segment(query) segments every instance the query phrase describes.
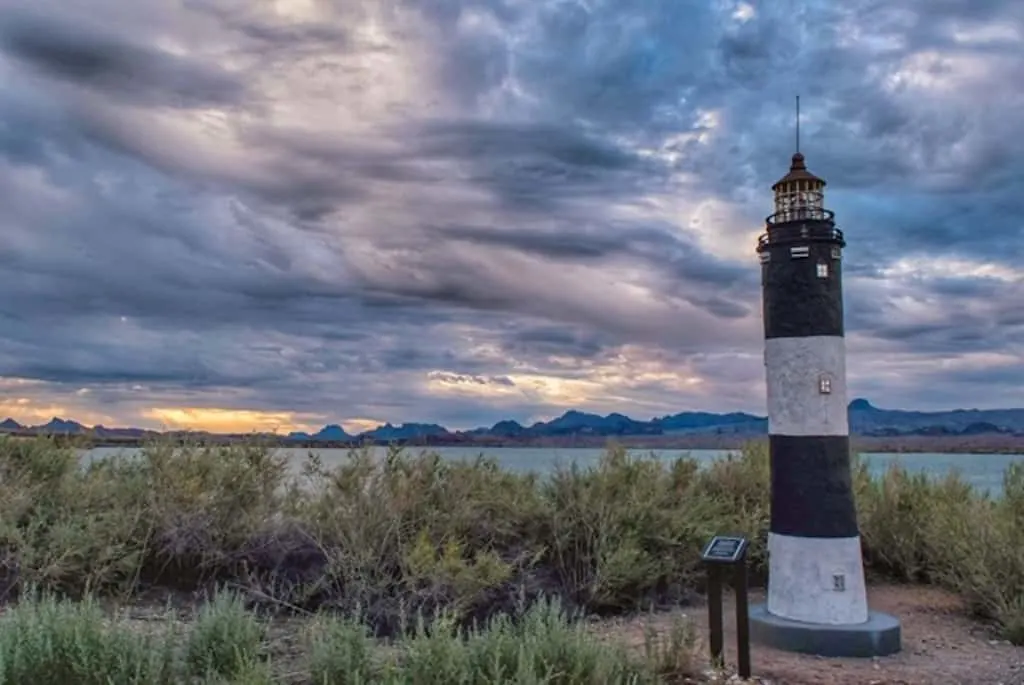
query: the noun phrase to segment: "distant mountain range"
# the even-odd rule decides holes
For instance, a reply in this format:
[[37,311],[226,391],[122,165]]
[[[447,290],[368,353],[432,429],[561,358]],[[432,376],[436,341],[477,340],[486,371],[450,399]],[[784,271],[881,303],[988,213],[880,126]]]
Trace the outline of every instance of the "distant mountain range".
[[[734,438],[756,437],[767,433],[767,418],[740,412],[720,414],[701,412],[684,412],[643,421],[617,413],[604,416],[570,409],[555,419],[526,426],[514,420],[503,420],[488,428],[483,427],[467,431],[450,431],[441,425],[419,423],[387,424],[356,435],[350,434],[339,425],[331,424],[314,433],[295,432],[275,439],[292,444],[423,442],[430,444],[529,444],[544,440],[584,438],[651,436],[730,436]],[[894,437],[905,436],[958,436],[989,435],[1024,436],[1024,409],[966,410],[931,412],[879,409],[865,399],[856,399],[849,404],[851,434],[862,436]],[[47,423],[39,426],[24,426],[11,419],[0,422],[0,432],[19,434],[79,435],[102,441],[139,441],[162,433],[136,428],[87,427],[80,423],[55,417]],[[216,436],[206,432],[176,431],[162,435],[199,438]]]

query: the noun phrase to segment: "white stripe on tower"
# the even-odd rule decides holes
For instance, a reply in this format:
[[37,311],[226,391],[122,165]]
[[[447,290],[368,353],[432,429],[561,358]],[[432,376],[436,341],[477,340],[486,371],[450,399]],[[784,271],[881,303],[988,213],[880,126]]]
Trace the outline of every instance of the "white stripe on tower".
[[[770,579],[767,605],[769,613],[784,618],[808,623],[837,625],[864,623],[869,619],[859,536],[840,538],[813,538],[770,533],[768,542]],[[836,575],[844,578],[843,590],[836,591],[834,584]]]
[[768,338],[765,343],[765,362],[767,373],[767,402],[769,417],[769,433],[773,435],[808,436],[847,436],[849,431],[846,398],[845,338],[841,336],[809,336],[798,337]]

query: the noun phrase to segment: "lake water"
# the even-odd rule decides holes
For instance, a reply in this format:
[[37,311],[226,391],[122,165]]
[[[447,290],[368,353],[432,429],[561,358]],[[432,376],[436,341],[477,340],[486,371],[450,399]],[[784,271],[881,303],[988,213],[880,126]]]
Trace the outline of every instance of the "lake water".
[[[979,490],[998,495],[1002,488],[1003,471],[1012,463],[1024,460],[1024,455],[992,454],[894,454],[871,453],[862,455],[873,474],[880,475],[894,462],[913,472],[922,472],[939,479],[954,470],[959,471],[963,479]],[[443,447],[430,449],[448,460],[471,460],[482,453],[496,458],[503,467],[517,472],[550,472],[558,465],[576,464],[585,467],[596,464],[605,451],[598,448],[500,448]],[[295,467],[299,467],[311,451],[317,452],[326,466],[340,464],[348,457],[348,449],[323,449],[311,450],[287,448],[279,451],[289,456]],[[726,450],[659,450],[652,453],[660,459],[671,460],[687,455],[705,464],[731,453]],[[95,458],[113,454],[129,454],[137,450],[114,448],[98,448],[89,451],[89,457]],[[652,454],[649,450],[631,450],[632,454],[640,456]],[[379,456],[385,455],[385,447],[374,448]]]

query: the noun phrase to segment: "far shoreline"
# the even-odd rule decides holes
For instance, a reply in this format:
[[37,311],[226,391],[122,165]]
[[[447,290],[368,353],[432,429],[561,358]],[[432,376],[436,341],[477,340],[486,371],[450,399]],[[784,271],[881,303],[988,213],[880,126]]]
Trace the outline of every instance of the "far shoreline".
[[[321,450],[358,448],[364,446],[395,446],[410,449],[454,448],[475,449],[483,453],[495,449],[602,449],[613,443],[631,450],[740,450],[747,444],[767,441],[767,436],[692,435],[688,436],[571,436],[522,439],[452,439],[448,436],[404,441],[296,441],[270,435],[215,435],[199,434],[172,434],[143,438],[98,438],[80,435],[53,435],[53,439],[83,448],[139,448],[154,442],[168,441],[183,444],[232,444],[246,442],[258,442],[273,448]],[[1024,454],[1024,436],[1008,434],[979,434],[932,436],[911,435],[897,436],[851,436],[851,450],[861,453],[1009,454]],[[13,434],[13,437],[29,438],[38,436]]]

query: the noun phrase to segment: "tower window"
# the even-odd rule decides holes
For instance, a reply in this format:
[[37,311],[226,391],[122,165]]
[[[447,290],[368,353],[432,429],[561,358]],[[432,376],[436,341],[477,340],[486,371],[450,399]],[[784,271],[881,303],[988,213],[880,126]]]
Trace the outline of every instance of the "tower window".
[[829,275],[829,267],[827,263],[819,263],[816,265],[817,269],[817,278],[827,278]]
[[819,378],[818,382],[819,390],[819,394],[831,394],[832,390],[832,380],[830,376],[826,374],[822,374]]

